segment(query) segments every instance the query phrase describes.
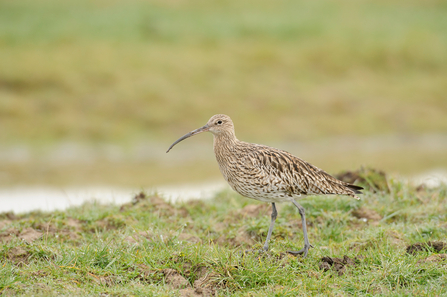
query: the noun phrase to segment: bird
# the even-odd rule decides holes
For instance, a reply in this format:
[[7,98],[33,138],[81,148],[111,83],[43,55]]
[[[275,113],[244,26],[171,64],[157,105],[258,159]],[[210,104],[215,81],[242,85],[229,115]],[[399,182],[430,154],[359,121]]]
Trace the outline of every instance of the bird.
[[311,246],[309,242],[306,225],[305,210],[295,199],[304,197],[308,195],[346,195],[357,199],[361,199],[355,194],[362,194],[362,187],[341,181],[313,165],[285,151],[268,146],[241,141],[236,138],[233,122],[229,116],[222,114],[216,114],[210,118],[206,125],[190,132],[181,137],[172,144],[166,152],[167,153],[178,143],[192,136],[205,132],[211,132],[213,136],[213,146],[216,159],[223,176],[233,190],[245,197],[271,203],[272,207],[271,219],[265,243],[261,251],[268,251],[269,243],[277,216],[276,203],[287,202],[292,202],[297,208],[301,218],[304,241],[304,247],[297,251],[286,251],[291,254],[306,257]]

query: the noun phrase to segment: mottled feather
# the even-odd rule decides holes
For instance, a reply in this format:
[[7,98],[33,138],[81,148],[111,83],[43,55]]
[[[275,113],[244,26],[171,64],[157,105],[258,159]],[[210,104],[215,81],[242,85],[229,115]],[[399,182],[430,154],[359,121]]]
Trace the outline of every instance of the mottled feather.
[[214,135],[214,149],[217,161],[224,177],[235,191],[246,197],[268,202],[276,202],[287,201],[294,197],[305,195],[325,195],[329,194],[346,195],[359,199],[356,194],[360,193],[361,187],[349,184],[333,177],[324,171],[309,163],[285,151],[266,146],[239,141],[235,136],[233,125],[229,117],[222,115],[217,115],[210,119],[208,124],[213,123],[217,119],[225,119],[228,128]]
[[231,187],[237,192],[246,197],[272,203],[272,209],[271,222],[263,250],[267,251],[277,213],[275,202],[291,201],[298,208],[301,218],[304,240],[304,247],[298,251],[287,251],[294,255],[302,254],[305,258],[311,245],[308,240],[304,208],[293,199],[305,195],[326,195],[330,194],[347,195],[359,199],[355,194],[359,194],[362,188],[339,180],[309,163],[285,151],[266,146],[239,141],[235,135],[233,122],[228,116],[220,114],[212,117],[205,126],[185,134],[171,145],[167,152],[175,145],[187,138],[209,130],[214,136],[214,152],[222,174]]

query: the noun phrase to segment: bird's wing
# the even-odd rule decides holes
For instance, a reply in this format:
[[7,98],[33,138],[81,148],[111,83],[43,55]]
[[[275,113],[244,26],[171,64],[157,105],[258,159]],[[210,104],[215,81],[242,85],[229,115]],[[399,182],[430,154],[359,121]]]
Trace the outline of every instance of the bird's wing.
[[261,167],[264,172],[282,180],[289,193],[298,195],[302,194],[306,195],[311,194],[336,194],[349,195],[357,198],[354,194],[359,192],[360,187],[354,186],[350,189],[350,185],[333,177],[324,171],[309,163],[287,152],[269,147],[263,146],[258,146],[251,152],[252,158],[256,160],[256,165]]

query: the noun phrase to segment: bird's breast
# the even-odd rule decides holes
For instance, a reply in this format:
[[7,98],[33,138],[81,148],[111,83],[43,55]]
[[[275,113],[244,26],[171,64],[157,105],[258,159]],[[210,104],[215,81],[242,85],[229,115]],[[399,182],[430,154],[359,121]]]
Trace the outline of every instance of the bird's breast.
[[248,157],[243,157],[233,158],[229,156],[225,159],[221,158],[221,156],[216,155],[220,170],[223,176],[233,190],[246,197],[262,201],[271,202],[277,202],[288,201],[295,196],[288,193],[287,186],[281,178],[270,173],[259,166]]

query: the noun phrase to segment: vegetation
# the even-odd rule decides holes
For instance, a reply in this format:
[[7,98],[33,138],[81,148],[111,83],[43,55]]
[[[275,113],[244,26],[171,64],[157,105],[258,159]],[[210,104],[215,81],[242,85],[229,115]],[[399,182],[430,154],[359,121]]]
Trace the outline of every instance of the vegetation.
[[384,179],[380,172],[374,171],[370,174],[361,171],[360,177],[367,189],[359,202],[347,197],[308,197],[300,201],[307,211],[309,237],[314,247],[305,259],[285,254],[288,249],[300,249],[303,243],[299,215],[292,204],[281,204],[277,221],[271,242],[271,249],[268,253],[245,252],[249,249],[259,250],[262,246],[269,226],[270,205],[238,196],[233,192],[221,192],[213,200],[171,204],[166,202],[155,194],[137,194],[131,203],[120,206],[91,203],[75,208],[48,213],[36,212],[18,215],[10,213],[0,215],[0,239],[2,243],[0,251],[0,291],[4,296],[21,295],[48,296],[70,295],[135,296],[337,296],[405,295],[438,296],[447,294],[447,257],[445,253],[447,189],[445,185],[435,188],[415,187],[392,178]]
[[[447,7],[444,1],[378,1],[289,1],[143,1],[139,0],[93,1],[20,0],[16,1],[0,1],[0,147],[11,145],[14,152],[27,148],[23,155],[32,157],[3,168],[4,175],[0,175],[0,184],[35,183],[120,183],[124,186],[142,185],[139,177],[144,168],[150,167],[144,186],[181,180],[191,175],[198,179],[211,175],[198,173],[194,161],[180,164],[180,174],[165,169],[158,160],[138,160],[129,165],[140,143],[150,142],[148,151],[162,151],[177,137],[202,125],[214,113],[227,113],[236,121],[239,139],[265,144],[284,143],[311,143],[320,139],[347,137],[347,145],[376,136],[409,137],[447,131],[446,103],[447,51]],[[390,150],[361,154],[362,149],[348,151],[345,164],[337,163],[338,154],[325,157],[309,153],[306,158],[323,168],[335,171],[364,164],[406,173],[447,165],[444,149],[432,148],[434,141],[424,142],[424,149],[415,149],[412,142]],[[88,176],[78,160],[48,165],[45,149],[54,144],[56,152],[50,150],[47,154],[59,156],[58,144],[84,143],[89,147],[98,144],[112,145],[111,158],[102,159],[109,151],[97,153],[102,157],[86,156],[98,170]],[[116,157],[114,146],[125,155],[121,158]],[[377,147],[389,147],[386,142]],[[5,160],[16,160],[8,155]]]
[[245,136],[255,139],[310,139],[331,135],[370,135],[400,132],[420,133],[445,131],[447,127],[445,96],[447,68],[446,4],[441,1],[420,2],[416,1],[289,1],[222,1],[218,2],[196,1],[179,2],[155,1],[59,1],[49,0],[31,1],[22,0],[0,2],[0,55],[2,66],[0,70],[2,140],[53,141],[70,139],[88,141],[123,141],[137,138],[165,139],[167,134],[183,132],[181,128],[199,126],[213,114],[219,112],[231,114],[238,123],[246,122]]

